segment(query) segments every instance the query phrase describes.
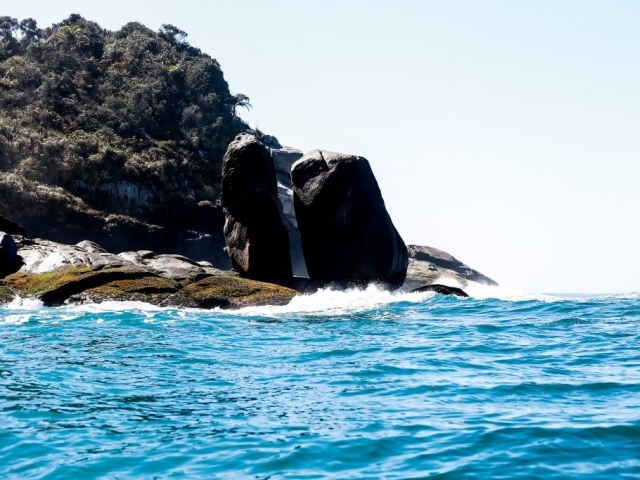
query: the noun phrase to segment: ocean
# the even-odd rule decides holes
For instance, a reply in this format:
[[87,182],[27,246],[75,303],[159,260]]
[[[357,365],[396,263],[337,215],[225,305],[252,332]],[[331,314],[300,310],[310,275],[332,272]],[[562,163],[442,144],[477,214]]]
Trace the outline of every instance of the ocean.
[[135,303],[112,303],[46,309],[36,302],[16,301],[0,310],[0,479],[94,479],[157,478],[286,479],[347,478],[436,479],[481,478],[493,479],[640,478],[640,295],[531,295],[481,287],[469,290],[472,298],[457,298],[428,293],[390,293],[372,287],[344,292],[327,290],[295,298],[289,306],[250,308],[238,311],[163,309]]

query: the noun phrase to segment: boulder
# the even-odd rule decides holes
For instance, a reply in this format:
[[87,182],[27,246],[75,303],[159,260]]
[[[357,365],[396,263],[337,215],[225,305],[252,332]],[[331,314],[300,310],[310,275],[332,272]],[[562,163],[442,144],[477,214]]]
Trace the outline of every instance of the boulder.
[[289,241],[287,230],[283,223],[278,206],[278,195],[275,172],[270,153],[255,135],[244,133],[237,136],[229,146],[223,161],[221,200],[225,215],[224,235],[231,263],[241,276],[255,280],[272,281],[291,281],[292,275]]
[[[9,234],[0,231],[0,278],[16,271],[21,267],[21,258],[17,255],[18,247],[14,239]],[[23,237],[16,236],[17,239],[22,239]]]
[[0,232],[4,232],[10,235],[14,235],[27,236],[27,231],[22,226],[15,222],[6,218],[6,217],[0,215]]
[[409,290],[427,284],[432,284],[444,279],[450,279],[454,280],[465,288],[470,280],[488,286],[499,286],[495,281],[470,267],[457,259],[448,253],[433,247],[410,245],[408,246],[409,256],[409,265],[407,275],[405,282],[405,288]]
[[294,193],[294,206],[308,272],[311,279],[347,282],[381,282],[391,286],[400,286],[405,279],[408,263],[407,248],[388,215],[381,193],[368,161],[361,157],[318,150],[313,150],[293,165],[291,176]]
[[0,271],[3,267],[7,267],[14,264],[17,256],[17,247],[15,242],[13,238],[8,234],[4,232],[0,231]]

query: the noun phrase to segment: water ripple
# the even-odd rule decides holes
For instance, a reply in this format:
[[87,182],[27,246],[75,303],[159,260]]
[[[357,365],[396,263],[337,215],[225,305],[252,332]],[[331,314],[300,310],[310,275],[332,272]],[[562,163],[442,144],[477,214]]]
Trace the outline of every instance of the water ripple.
[[392,294],[372,288],[347,292],[325,291],[295,300],[290,306],[253,308],[235,312],[163,309],[133,303],[54,308],[15,302],[0,313],[0,477],[5,478],[374,478],[634,478],[640,476],[640,295],[588,297],[501,295],[483,291],[466,300],[430,294]]

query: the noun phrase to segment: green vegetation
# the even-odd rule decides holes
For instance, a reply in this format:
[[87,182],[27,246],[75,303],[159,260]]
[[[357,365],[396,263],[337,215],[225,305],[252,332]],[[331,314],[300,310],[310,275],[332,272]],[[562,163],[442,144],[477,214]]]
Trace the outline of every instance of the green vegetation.
[[[0,168],[4,180],[11,178],[10,185],[0,182],[0,201],[7,201],[8,189],[38,192],[39,186],[58,187],[82,199],[86,207],[120,213],[113,203],[102,187],[107,183],[125,181],[154,193],[154,203],[167,203],[173,196],[182,197],[189,195],[196,201],[214,201],[218,198],[222,158],[229,143],[237,133],[248,127],[237,116],[236,108],[250,106],[244,94],[232,95],[217,61],[186,42],[186,33],[171,25],[164,25],[157,33],[138,23],[129,23],[117,32],[109,31],[75,14],[60,23],[41,30],[33,19],[20,20],[0,16]],[[145,216],[147,212],[139,211],[136,216]],[[38,193],[51,196],[50,191]]]

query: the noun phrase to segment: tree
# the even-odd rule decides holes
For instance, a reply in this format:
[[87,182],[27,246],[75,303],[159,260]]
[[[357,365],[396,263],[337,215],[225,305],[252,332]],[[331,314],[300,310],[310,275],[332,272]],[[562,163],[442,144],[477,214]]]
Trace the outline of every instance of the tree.
[[88,43],[89,39],[80,26],[76,25],[73,26],[69,25],[58,28],[55,34],[50,37],[47,41],[50,42],[57,44],[55,45],[65,44],[67,48],[67,53],[69,53],[72,48],[85,43]]
[[237,108],[244,108],[248,110],[252,108],[249,97],[241,93],[239,93],[234,96],[234,101],[235,99],[233,106],[234,113],[236,112]]
[[186,44],[186,39],[188,35],[186,32],[170,24],[163,24],[160,28],[160,35],[165,39],[171,43],[176,44]]

